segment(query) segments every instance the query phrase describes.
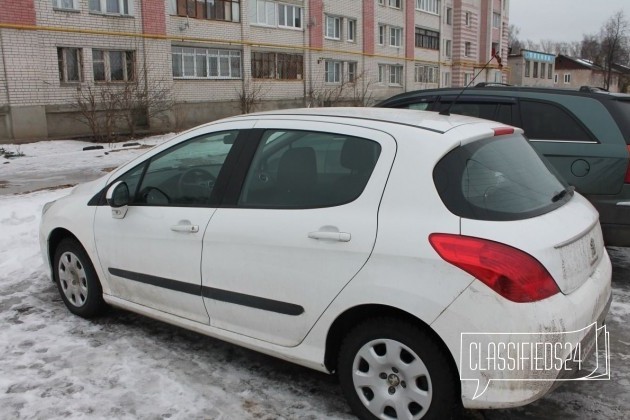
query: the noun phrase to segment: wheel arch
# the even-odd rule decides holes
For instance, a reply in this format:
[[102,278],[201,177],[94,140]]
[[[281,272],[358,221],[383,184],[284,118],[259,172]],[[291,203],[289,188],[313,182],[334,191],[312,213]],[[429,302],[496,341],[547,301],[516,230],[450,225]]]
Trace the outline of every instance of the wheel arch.
[[[64,228],[55,228],[49,235],[47,241],[48,260],[49,260],[50,267],[54,267],[54,258],[56,249],[63,239],[70,238],[76,240],[82,247],[81,241],[73,233],[68,230]],[[54,276],[50,276],[54,280]]]
[[379,304],[365,304],[353,307],[340,314],[331,325],[326,336],[326,343],[324,361],[326,367],[331,373],[336,370],[337,357],[344,337],[350,330],[362,322],[366,321],[373,318],[394,318],[406,321],[417,326],[428,333],[433,339],[443,353],[446,355],[454,375],[457,375],[457,383],[459,383],[459,377],[457,365],[452,353],[448,347],[438,334],[426,323],[412,314],[395,307]]

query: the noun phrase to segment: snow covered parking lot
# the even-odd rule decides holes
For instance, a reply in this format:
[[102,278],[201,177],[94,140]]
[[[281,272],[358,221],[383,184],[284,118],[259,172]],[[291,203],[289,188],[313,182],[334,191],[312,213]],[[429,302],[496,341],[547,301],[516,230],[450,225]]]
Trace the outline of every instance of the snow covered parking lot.
[[[37,240],[37,229],[43,204],[69,193],[69,188],[14,195],[8,187],[0,192],[0,231],[0,418],[177,418],[248,419],[353,418],[334,378],[203,336],[115,309],[95,321],[87,321],[68,313],[44,267]],[[612,376],[610,381],[568,382],[542,400],[520,409],[465,413],[468,418],[506,419],[511,418],[625,418],[630,410],[630,304],[630,249],[609,249],[614,264],[613,303],[607,320],[610,333]],[[49,142],[21,146],[25,157],[13,159],[7,164],[0,158],[0,180],[26,191],[88,180],[142,152],[139,148],[112,153],[108,150],[81,152],[79,142]],[[148,145],[159,143],[163,138],[146,139]]]

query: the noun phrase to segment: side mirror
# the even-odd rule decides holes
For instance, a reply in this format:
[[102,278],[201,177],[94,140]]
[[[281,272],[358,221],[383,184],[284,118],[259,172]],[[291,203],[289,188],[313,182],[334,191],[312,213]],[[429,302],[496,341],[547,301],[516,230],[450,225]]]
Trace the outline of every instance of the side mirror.
[[121,219],[125,217],[130,200],[129,188],[125,182],[119,181],[111,186],[107,191],[106,196],[106,200],[108,204],[112,209],[112,217],[114,218]]

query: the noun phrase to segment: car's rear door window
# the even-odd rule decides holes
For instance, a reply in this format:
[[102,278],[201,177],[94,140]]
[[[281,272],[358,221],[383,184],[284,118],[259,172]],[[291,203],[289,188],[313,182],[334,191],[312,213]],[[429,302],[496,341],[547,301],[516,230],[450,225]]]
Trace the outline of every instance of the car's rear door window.
[[550,211],[564,204],[571,196],[564,183],[560,181],[522,135],[494,137],[464,145],[453,150],[437,163],[433,173],[434,182],[443,202],[452,213],[462,217],[481,220],[518,220],[536,216]]
[[239,207],[270,208],[316,208],[340,205],[355,200],[363,191],[371,175],[380,154],[381,148],[380,144],[371,140],[350,136],[321,132],[290,130],[269,130],[264,133],[259,147],[255,154],[244,183],[240,198],[238,203]]
[[526,100],[520,100],[520,106],[522,123],[522,127],[525,131],[525,135],[529,138],[535,140],[553,140],[566,141],[589,142],[596,141],[594,138],[580,122],[580,121],[564,109],[556,105],[550,103]]

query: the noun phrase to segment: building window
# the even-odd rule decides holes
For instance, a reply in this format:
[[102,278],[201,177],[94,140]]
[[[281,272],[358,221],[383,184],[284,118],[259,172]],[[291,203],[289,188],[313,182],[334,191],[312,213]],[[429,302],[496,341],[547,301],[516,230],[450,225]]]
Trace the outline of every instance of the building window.
[[446,57],[450,58],[452,54],[452,41],[450,40],[445,40],[444,45],[444,52]]
[[498,13],[493,13],[493,28],[500,28],[501,24],[501,15]]
[[443,73],[442,74],[442,87],[450,87],[451,83],[451,73],[449,72],[445,72]]
[[445,20],[446,24],[451,25],[452,25],[453,9],[449,7],[446,8]]
[[473,78],[473,74],[471,73],[465,73],[464,76],[464,86],[467,86],[472,82]]
[[299,80],[303,78],[303,54],[294,54],[263,52],[252,52],[251,57],[252,62],[251,65],[252,77],[259,79]]
[[400,9],[401,8],[401,4],[402,0],[389,0],[389,6],[391,7]]
[[357,77],[357,63],[355,62],[348,62],[347,65],[347,70],[348,82],[353,83],[356,81]]
[[570,84],[571,82],[571,74],[569,73],[565,73],[564,76],[564,83],[566,84]]
[[384,83],[386,78],[386,65],[383,64],[379,64],[378,67],[378,83]]
[[414,81],[417,83],[437,83],[438,75],[438,68],[439,67],[435,66],[416,64],[415,67],[415,76]]
[[553,68],[553,64],[551,63],[549,63],[548,68],[548,79],[552,79]]
[[135,80],[135,66],[134,51],[112,51],[93,49],[92,53],[94,81],[99,82],[117,82],[115,81],[127,82]]
[[178,47],[172,46],[172,65],[174,78],[191,78],[214,79],[240,79],[242,75],[241,67],[242,69],[241,51],[203,48]]
[[472,54],[472,43],[470,42],[465,42],[465,49],[464,54],[466,57],[470,57]]
[[341,61],[326,60],[325,65],[325,79],[326,83],[341,83],[341,79],[343,64]]
[[52,5],[54,9],[69,10],[80,10],[80,6],[78,0],[52,0]]
[[401,47],[402,45],[402,28],[400,28],[390,27],[390,41],[389,45],[395,47]]
[[465,26],[469,27],[470,25],[471,27],[471,21],[472,21],[471,17],[471,13],[469,12],[465,12]]
[[530,77],[530,61],[525,60],[524,67],[525,65],[525,77]]
[[[250,5],[251,22],[258,25],[272,26],[276,26],[276,5],[278,4],[272,1],[262,0],[253,0]],[[181,2],[185,0],[177,0]]]
[[378,25],[378,44],[381,45],[385,45],[385,38],[386,26],[384,25]]
[[502,74],[502,73],[498,71],[494,73],[496,74],[495,75],[494,80],[497,83],[501,83],[503,81]]
[[546,74],[546,63],[541,63],[540,66],[540,78],[544,79]]
[[352,42],[356,42],[356,27],[357,23],[356,20],[353,20],[349,19],[347,23],[347,41]]
[[109,14],[130,15],[132,14],[133,0],[89,0],[88,4],[90,12],[103,13]]
[[329,39],[337,40],[341,40],[341,18],[337,17],[330,16],[326,16],[325,20],[326,24],[325,29],[325,37]]
[[391,85],[395,85],[399,86],[402,85],[402,76],[403,66],[397,65],[389,65],[389,84]]
[[558,82],[558,74],[554,74],[554,84],[557,84]]
[[538,78],[538,67],[539,63],[538,62],[534,62],[533,65],[533,78]]
[[379,5],[383,5],[385,4],[385,0],[377,0],[377,1]]
[[302,8],[297,6],[282,4],[278,4],[278,26],[282,27],[293,28],[302,28]]
[[439,32],[429,30],[416,27],[415,32],[415,47],[419,48],[423,48],[435,50],[439,50]]
[[422,11],[438,15],[439,13],[439,0],[416,0],[416,9]]
[[78,48],[65,48],[57,48],[60,82],[65,83],[80,82],[83,80],[82,73],[82,49]]

